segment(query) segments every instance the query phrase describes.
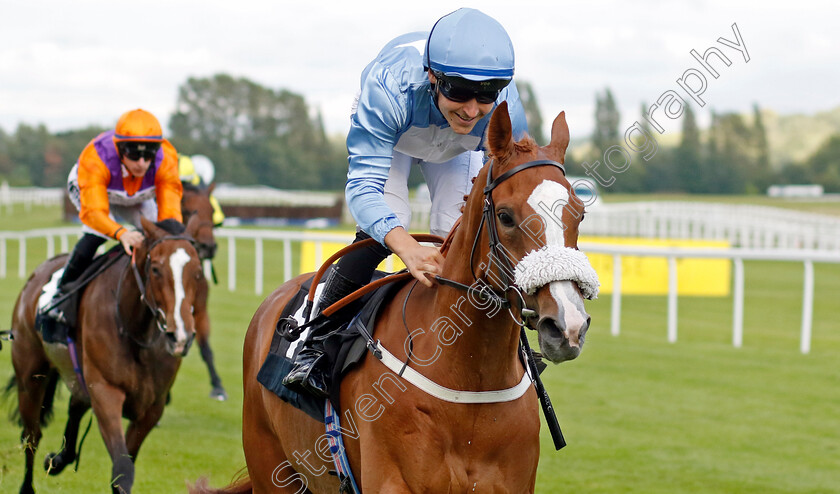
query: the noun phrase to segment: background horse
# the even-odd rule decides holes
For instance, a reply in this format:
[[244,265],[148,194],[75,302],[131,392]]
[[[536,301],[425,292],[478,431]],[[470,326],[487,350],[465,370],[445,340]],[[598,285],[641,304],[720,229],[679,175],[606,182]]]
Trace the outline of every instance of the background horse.
[[[181,207],[184,222],[186,223],[194,216],[198,218],[198,227],[194,236],[196,249],[202,261],[212,261],[218,248],[214,236],[213,207],[210,201],[210,196],[215,186],[213,183],[207,189],[183,182],[183,191]],[[210,325],[206,310],[202,310],[200,314],[196,314],[196,337],[201,356],[207,367],[209,373],[211,386],[210,397],[224,402],[227,398],[227,394],[223,386],[221,379],[216,370],[214,362],[214,355],[209,343]],[[207,299],[208,284],[206,280],[202,280],[200,289],[204,291],[201,299]],[[210,268],[212,273],[212,263]]]
[[[408,371],[400,377],[370,353],[341,381],[340,400],[343,438],[352,471],[363,493],[431,492],[533,492],[539,455],[539,402],[524,367],[519,348],[522,317],[536,326],[543,355],[555,363],[578,356],[590,321],[582,300],[597,294],[597,277],[576,245],[584,205],[577,200],[561,166],[570,137],[563,113],[554,121],[550,145],[540,148],[529,138],[514,142],[506,103],[494,110],[488,132],[490,161],[479,174],[466,203],[460,225],[451,234],[440,283],[430,290],[414,282],[401,287],[376,321],[374,338],[398,360],[449,391],[432,396],[408,380]],[[256,376],[267,355],[278,318],[307,275],[282,285],[265,300],[251,321],[244,345],[243,443],[249,476],[224,489],[213,491],[198,483],[197,492],[297,492],[334,493],[339,489],[339,479],[326,473],[335,469],[330,459],[324,425],[284,402],[257,382]],[[454,401],[492,401],[485,392],[499,391],[509,395],[524,382],[524,391],[507,401],[460,403]],[[585,276],[574,275],[575,265]]]
[[[18,395],[18,409],[25,452],[25,475],[20,493],[32,493],[33,460],[41,437],[41,427],[49,416],[58,379],[62,379],[71,391],[63,450],[46,456],[45,467],[51,475],[57,474],[75,460],[78,428],[83,414],[92,407],[112,462],[112,484],[114,492],[130,492],[134,478],[134,462],[142,442],[161,417],[169,390],[194,334],[195,319],[204,316],[206,290],[202,292],[203,275],[198,255],[189,236],[196,233],[198,219],[189,222],[185,236],[180,223],[167,221],[155,224],[142,218],[145,241],[130,259],[125,255],[91,281],[81,297],[74,345],[44,343],[35,324],[38,300],[43,287],[66,261],[66,255],[55,257],[41,264],[30,277],[18,297],[12,317],[14,381]],[[124,434],[122,425],[123,416],[131,421]],[[80,375],[73,371],[75,366],[82,370]]]

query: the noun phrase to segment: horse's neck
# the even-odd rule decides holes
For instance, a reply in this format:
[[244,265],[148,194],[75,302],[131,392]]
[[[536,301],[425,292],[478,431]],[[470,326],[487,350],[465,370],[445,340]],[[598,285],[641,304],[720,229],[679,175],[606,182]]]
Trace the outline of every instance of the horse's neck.
[[[433,302],[418,300],[427,315],[423,318],[425,326],[425,352],[433,352],[440,347],[440,357],[436,362],[443,362],[450,372],[469,375],[492,388],[506,385],[521,378],[522,368],[518,358],[519,329],[514,323],[507,309],[479,298],[476,292],[470,292],[440,284],[429,296],[433,297]],[[470,232],[462,231],[456,237],[446,257],[442,277],[454,280],[467,285],[475,283],[469,261],[472,239]],[[438,367],[441,363],[437,363],[429,367]]]

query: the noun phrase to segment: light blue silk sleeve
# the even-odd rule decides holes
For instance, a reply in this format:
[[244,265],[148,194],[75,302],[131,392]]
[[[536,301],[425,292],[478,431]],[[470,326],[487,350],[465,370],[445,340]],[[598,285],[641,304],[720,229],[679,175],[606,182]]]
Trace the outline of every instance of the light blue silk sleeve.
[[384,246],[384,236],[394,228],[402,225],[384,200],[384,186],[389,174],[394,147],[399,133],[407,119],[407,97],[400,89],[398,83],[382,65],[374,63],[369,69],[363,82],[355,113],[351,117],[351,124],[347,139],[349,170],[345,193],[349,209],[361,229]]

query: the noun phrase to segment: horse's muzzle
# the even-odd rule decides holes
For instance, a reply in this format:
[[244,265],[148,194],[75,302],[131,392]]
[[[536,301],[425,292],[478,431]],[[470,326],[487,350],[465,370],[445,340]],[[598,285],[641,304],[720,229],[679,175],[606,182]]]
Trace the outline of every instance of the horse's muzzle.
[[196,246],[198,254],[201,259],[208,259],[212,260],[215,256],[217,249],[217,245],[214,241],[213,243],[198,243]]
[[537,328],[540,348],[545,357],[552,362],[557,363],[574,359],[580,354],[585,340],[585,336],[590,324],[591,318],[587,318],[582,325],[571,328],[565,327],[565,322],[551,317],[541,317],[537,323]]
[[165,343],[167,352],[171,355],[177,357],[186,357],[195,337],[195,331],[190,331],[185,341],[179,342],[175,333],[173,332],[165,332]]

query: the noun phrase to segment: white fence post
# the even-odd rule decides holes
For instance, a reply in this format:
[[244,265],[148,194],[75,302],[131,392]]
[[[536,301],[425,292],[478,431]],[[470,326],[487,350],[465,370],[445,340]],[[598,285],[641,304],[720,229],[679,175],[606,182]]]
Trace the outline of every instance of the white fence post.
[[0,279],[5,279],[7,274],[7,257],[6,238],[0,238]]
[[284,282],[289,281],[292,277],[292,261],[291,242],[290,238],[283,241],[284,259]]
[[678,289],[677,268],[676,258],[669,255],[668,260],[669,283],[668,304],[668,339],[669,343],[675,343],[677,340],[677,293]]
[[202,267],[205,279],[210,280],[212,279],[212,276],[213,268],[211,259],[204,259],[202,262]]
[[19,239],[19,257],[18,276],[20,279],[24,279],[26,274],[26,253],[27,247],[26,237],[21,236]]
[[733,312],[733,346],[741,349],[743,341],[743,318],[744,296],[744,273],[743,260],[740,258],[734,258],[734,288],[733,297],[734,301]]
[[812,328],[813,308],[814,282],[814,273],[813,262],[807,259],[804,263],[803,309],[802,310],[801,345],[800,344],[801,353],[806,354],[810,352]]
[[235,238],[231,235],[228,239],[228,287],[229,291],[235,291],[236,287],[236,245]]
[[617,337],[620,333],[621,305],[622,269],[622,256],[618,254],[613,255],[613,291],[611,303],[611,334]]
[[255,239],[255,294],[261,295],[263,291],[263,277],[264,273],[263,266],[263,239],[260,237],[256,237]]

